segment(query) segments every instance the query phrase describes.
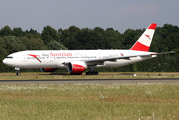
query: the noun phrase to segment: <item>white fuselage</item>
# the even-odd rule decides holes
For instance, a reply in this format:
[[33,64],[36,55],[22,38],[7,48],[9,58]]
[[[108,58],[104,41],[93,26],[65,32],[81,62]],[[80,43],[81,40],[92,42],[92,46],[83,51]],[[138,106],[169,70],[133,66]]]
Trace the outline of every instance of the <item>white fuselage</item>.
[[[83,61],[92,59],[92,60],[104,58],[110,58],[115,57],[136,55],[135,57],[131,57],[127,59],[119,59],[107,61],[99,62],[86,62],[88,66],[89,65],[96,65],[93,67],[117,67],[138,62],[155,57],[157,56],[155,55],[150,56],[151,53],[154,53],[152,52],[147,52],[128,50],[33,50],[27,50],[29,51],[24,51],[18,52],[11,54],[6,58],[3,61],[3,63],[9,66],[19,68],[67,68],[67,65],[63,63],[65,63],[75,61]],[[149,54],[149,56],[143,56],[142,57],[143,53],[144,55]],[[36,57],[34,56],[32,55],[36,55]],[[139,55],[141,56],[136,56]]]

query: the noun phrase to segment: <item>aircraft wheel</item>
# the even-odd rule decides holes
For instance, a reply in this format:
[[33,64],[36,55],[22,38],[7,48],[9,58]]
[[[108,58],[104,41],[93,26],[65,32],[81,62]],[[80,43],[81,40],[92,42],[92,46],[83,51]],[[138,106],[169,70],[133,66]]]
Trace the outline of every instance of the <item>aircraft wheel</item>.
[[93,72],[91,72],[91,75],[95,75],[95,73]]
[[94,71],[93,72],[89,71],[85,73],[87,74],[85,75],[98,75],[98,72]]
[[91,75],[91,72],[86,72],[86,75]]
[[16,75],[19,76],[21,75],[20,72],[17,72]]
[[82,75],[82,73],[70,73],[70,75]]
[[98,75],[98,72],[96,71],[93,73],[96,75]]

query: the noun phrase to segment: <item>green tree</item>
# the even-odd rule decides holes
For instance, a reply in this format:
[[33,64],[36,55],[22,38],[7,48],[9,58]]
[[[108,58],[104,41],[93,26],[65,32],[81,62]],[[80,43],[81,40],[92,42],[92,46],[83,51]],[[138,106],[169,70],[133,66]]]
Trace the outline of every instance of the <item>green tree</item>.
[[47,44],[49,50],[67,50],[67,48],[58,42],[56,41],[51,41],[51,42]]
[[[9,67],[6,65],[5,65],[1,62],[0,65],[0,72],[5,72],[10,71],[14,68]],[[0,48],[0,61],[2,61],[3,61],[3,60],[8,54],[6,50],[7,49],[5,49],[1,47]]]
[[46,26],[45,28],[44,26],[41,36],[42,36],[42,40],[43,40],[45,44],[47,44],[54,40],[58,41],[59,40],[59,36],[56,30],[50,26]]
[[26,34],[24,36],[28,38],[33,38],[37,39],[41,38],[41,34],[37,32],[38,31],[31,28],[29,31],[27,29],[24,34]]
[[4,49],[7,49],[8,53],[12,53],[24,50],[26,50],[26,48],[22,42],[18,37],[12,36],[7,36],[3,37],[3,38],[6,43],[6,48]]
[[95,49],[96,47],[95,43],[94,42],[95,38],[93,37],[96,37],[92,34],[94,34],[92,30],[87,28],[85,28],[81,30],[82,31],[77,34],[76,38],[81,44],[81,49]]
[[58,33],[60,37],[60,39],[64,46],[68,47],[67,48],[72,50],[73,49],[80,49],[82,47],[80,42],[78,38],[77,37],[78,33],[81,31],[78,27],[72,26],[70,27],[69,28],[64,30],[60,29],[59,28]]
[[48,49],[46,45],[45,45],[43,40],[42,39],[38,39],[32,38],[21,37],[20,39],[28,51],[29,50],[47,50]]
[[14,28],[12,31],[11,35],[13,36],[22,37],[24,33],[20,27],[18,28]]
[[105,32],[107,40],[108,41],[110,42],[110,45],[112,49],[122,49],[123,47],[122,42],[122,38],[121,34],[116,31],[112,28],[107,28]]
[[0,36],[10,36],[11,34],[11,28],[8,26],[6,26],[0,30]]
[[137,63],[135,63],[131,65],[133,73],[134,72],[138,71],[137,70]]

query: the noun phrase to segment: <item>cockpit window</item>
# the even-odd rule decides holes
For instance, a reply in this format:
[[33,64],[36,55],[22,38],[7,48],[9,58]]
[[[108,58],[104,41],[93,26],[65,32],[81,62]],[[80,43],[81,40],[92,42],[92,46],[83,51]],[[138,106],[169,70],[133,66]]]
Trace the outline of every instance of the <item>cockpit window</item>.
[[5,58],[12,59],[14,58],[12,56],[8,56]]

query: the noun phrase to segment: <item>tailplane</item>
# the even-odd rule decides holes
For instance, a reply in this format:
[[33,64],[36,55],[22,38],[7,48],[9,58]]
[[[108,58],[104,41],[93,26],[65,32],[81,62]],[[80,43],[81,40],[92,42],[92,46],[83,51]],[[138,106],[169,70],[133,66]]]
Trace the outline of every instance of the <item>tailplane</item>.
[[151,44],[154,33],[157,25],[156,23],[154,23],[150,24],[150,25],[140,37],[137,41],[132,47],[130,50],[143,51],[144,51],[148,52]]

